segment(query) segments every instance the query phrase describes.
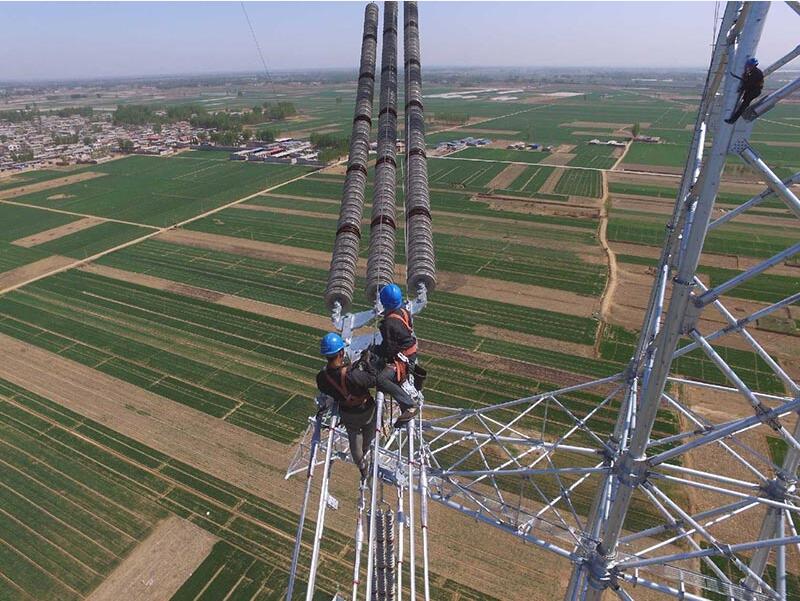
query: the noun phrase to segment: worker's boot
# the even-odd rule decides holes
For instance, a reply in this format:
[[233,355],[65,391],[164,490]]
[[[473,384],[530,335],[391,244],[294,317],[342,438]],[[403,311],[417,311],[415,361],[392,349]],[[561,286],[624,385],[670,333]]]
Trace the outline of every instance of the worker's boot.
[[402,427],[414,418],[418,412],[418,408],[413,406],[404,408],[402,412],[395,422],[393,427],[398,428]]

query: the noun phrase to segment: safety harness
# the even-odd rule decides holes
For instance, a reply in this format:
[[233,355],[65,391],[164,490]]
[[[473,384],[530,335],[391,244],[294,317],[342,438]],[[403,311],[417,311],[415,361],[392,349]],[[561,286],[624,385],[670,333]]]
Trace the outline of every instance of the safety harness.
[[[409,367],[408,357],[417,353],[418,347],[416,340],[413,344],[406,348],[401,350],[398,355],[394,360],[397,381],[402,382],[406,380],[408,375],[408,365]],[[386,318],[392,318],[400,320],[406,327],[409,331],[413,333],[409,311],[401,308],[397,311],[389,314]]]
[[362,394],[358,395],[351,393],[347,384],[347,376],[348,368],[344,366],[339,369],[339,377],[340,381],[338,382],[332,377],[327,368],[324,371],[325,376],[329,383],[337,390],[344,401],[340,404],[347,408],[358,408],[364,405],[370,397],[369,393]]

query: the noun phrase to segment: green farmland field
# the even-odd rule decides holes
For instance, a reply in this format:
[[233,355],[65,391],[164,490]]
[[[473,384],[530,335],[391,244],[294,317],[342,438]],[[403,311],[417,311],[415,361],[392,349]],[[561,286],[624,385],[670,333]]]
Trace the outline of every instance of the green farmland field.
[[[478,200],[470,200],[465,196],[455,193],[433,192],[432,197],[432,205],[438,207],[445,203],[449,210],[443,211],[434,210],[434,230],[451,231],[455,228],[462,230],[466,236],[483,237],[491,233],[501,237],[534,237],[538,240],[561,240],[565,242],[594,246],[597,242],[597,235],[592,226],[597,224],[593,220],[544,215],[520,215],[530,219],[514,219],[516,213],[493,210]],[[264,195],[247,202],[242,208],[252,205],[282,210],[303,211],[309,213],[309,218],[323,213],[333,217],[339,214],[339,203],[312,199],[287,198],[280,196]],[[482,220],[473,218],[482,214],[493,216],[492,220]],[[364,217],[369,215],[371,205],[365,202]],[[563,227],[550,227],[556,225]]]
[[[187,519],[221,539],[171,599],[175,601],[233,599],[279,601],[285,594],[297,515],[293,512],[218,479],[6,381],[0,379],[0,447],[3,453],[1,497],[6,518],[0,531],[0,554],[3,558],[3,577],[0,581],[0,594],[5,599],[35,599],[39,601],[76,601],[85,597],[151,529],[157,521],[171,514]],[[324,542],[315,601],[329,600],[352,570],[351,538],[329,529]],[[467,601],[498,601],[453,581],[432,574],[432,593],[438,599],[461,599]],[[308,543],[313,533],[309,524],[303,534]],[[308,562],[308,547],[304,547],[300,562]],[[35,528],[35,538],[25,528]],[[298,582],[298,590],[304,590],[304,582]]]
[[[430,194],[433,213],[444,212],[485,216],[519,222],[533,222],[552,225],[562,225],[596,231],[598,223],[595,219],[564,216],[543,215],[502,210],[501,201],[496,201],[492,205],[478,197],[471,197],[464,193],[455,191],[445,191],[433,189]],[[271,207],[277,195],[301,196],[305,198],[334,200],[338,203],[344,178],[327,177],[322,179],[315,176],[284,185],[272,195],[266,196],[272,200],[265,201],[260,197],[249,200],[247,204],[263,204]],[[338,215],[340,205],[334,204],[321,208],[320,202],[300,210],[312,210],[316,212],[327,212]],[[530,181],[529,188],[536,186],[537,182],[550,167],[530,167],[525,173],[533,173],[529,170],[544,170]],[[369,214],[371,194],[367,193],[364,216]],[[520,190],[504,190],[503,193],[520,195]],[[525,191],[522,195],[543,196]],[[303,206],[303,201],[298,200],[298,208]],[[293,208],[287,202],[283,208]],[[519,184],[515,183],[520,186],[527,183],[527,179]]]
[[26,248],[0,241],[0,273],[22,266],[47,257],[48,254],[36,248]]
[[[791,246],[796,240],[788,228],[777,228],[766,226],[752,225],[741,227],[734,224],[711,232],[705,242],[704,251],[712,253],[748,256],[760,258],[767,258]],[[642,215],[638,213],[615,210],[609,218],[608,233],[609,240],[662,247],[665,233],[664,224],[650,215]]]
[[567,163],[570,166],[589,167],[599,169],[610,169],[616,163],[617,159],[611,156],[615,148],[610,146],[600,145],[579,144],[571,152],[577,155]]
[[530,167],[526,167],[524,171],[508,186],[508,190],[518,191],[532,194],[538,191],[552,173],[554,169],[553,167],[539,166],[534,166]]
[[496,148],[474,147],[469,147],[452,155],[454,157],[466,159],[484,159],[490,161],[498,161],[528,163],[541,163],[549,154],[545,152],[537,151],[528,151]]
[[85,258],[150,233],[152,229],[127,224],[112,222],[105,222],[84,230],[38,245],[36,249],[52,254],[64,255],[77,258]]
[[641,142],[633,142],[624,159],[623,164],[634,164],[677,167],[682,167],[686,160],[688,150],[686,146],[675,144],[656,144]]
[[559,180],[555,187],[555,191],[561,194],[582,196],[598,198],[602,197],[602,177],[599,171],[584,169],[566,169]]
[[[133,156],[93,167],[93,171],[105,173],[105,176],[16,198],[17,202],[48,207],[57,203],[58,208],[81,213],[164,227],[224,204],[308,172],[309,168],[286,165],[258,164],[210,159],[198,160],[141,156]],[[56,201],[47,198],[57,194],[67,195],[64,199]]]
[[478,161],[465,161],[441,158],[428,160],[429,183],[431,187],[449,187],[459,189],[485,189],[488,183],[497,175],[505,169],[506,164]]
[[[441,270],[567,290],[591,296],[602,294],[606,275],[604,266],[584,262],[571,250],[538,249],[534,254],[529,246],[493,239],[472,239],[450,234],[433,234],[437,252],[437,264]],[[335,220],[294,215],[277,215],[269,212],[235,209],[229,209],[190,224],[188,229],[322,251],[329,251],[332,237],[320,236],[320,232],[333,232]],[[362,229],[362,254],[366,257],[368,229],[365,225]],[[404,254],[399,239],[398,261],[402,261]]]
[[86,168],[76,170],[62,171],[44,169],[16,174],[8,178],[0,179],[0,191],[19,187],[61,177],[66,177],[82,170],[86,170]]
[[78,220],[80,217],[66,214],[15,205],[0,203],[0,241],[10,242],[22,238]]

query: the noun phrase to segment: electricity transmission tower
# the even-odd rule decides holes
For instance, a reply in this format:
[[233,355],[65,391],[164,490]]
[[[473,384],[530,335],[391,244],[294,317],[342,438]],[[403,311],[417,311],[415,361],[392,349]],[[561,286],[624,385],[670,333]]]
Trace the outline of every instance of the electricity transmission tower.
[[[792,190],[800,173],[782,180],[749,143],[753,127],[800,87],[800,77],[755,101],[735,124],[725,122],[739,101],[738,80],[748,59],[756,55],[770,3],[728,1],[719,29],[694,126],[692,139],[634,355],[625,371],[591,382],[475,410],[425,404],[424,416],[407,429],[397,451],[397,435],[376,447],[377,464],[412,500],[414,492],[513,535],[571,562],[572,570],[565,600],[635,599],[642,589],[681,599],[786,600],[788,574],[800,574],[800,496],[796,490],[800,459],[800,384],[765,348],[760,320],[790,313],[800,298],[800,290],[780,299],[760,274],[796,260],[800,242],[780,250],[764,247],[762,259],[726,281],[707,286],[697,268],[718,229],[756,236],[756,229],[742,215],[756,215],[780,202],[800,219],[800,201]],[[763,192],[721,215],[715,204],[728,160],[739,159],[767,185]],[[346,459],[342,431],[314,429],[316,442],[302,444],[289,472],[323,463],[326,471],[336,447]],[[735,366],[721,346],[752,352],[760,366],[753,373]],[[743,285],[770,300],[768,305],[732,300]],[[800,54],[800,45],[763,71],[767,77]],[[701,362],[715,377],[694,380],[682,375]],[[328,459],[317,458],[316,448],[329,443]],[[760,443],[768,436],[778,451],[772,454]],[[789,6],[800,16],[800,2],[788,2]],[[767,393],[760,384],[767,380],[774,384]]]

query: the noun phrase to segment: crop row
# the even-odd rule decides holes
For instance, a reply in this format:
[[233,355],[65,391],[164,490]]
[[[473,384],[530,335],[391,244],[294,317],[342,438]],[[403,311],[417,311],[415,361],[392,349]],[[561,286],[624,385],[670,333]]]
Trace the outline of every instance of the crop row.
[[553,167],[539,166],[525,167],[523,172],[508,186],[508,190],[530,193],[534,193],[538,191],[552,173],[554,169]]
[[[704,242],[704,252],[762,258],[767,258],[789,247],[795,242],[794,238],[774,234],[777,228],[750,225],[745,228],[726,227],[711,231]],[[643,218],[634,213],[614,211],[610,218],[607,232],[609,240],[662,247],[665,237],[664,224],[652,219],[648,216]]]
[[[543,222],[497,218],[490,220],[477,219],[473,216],[460,215],[454,211],[434,211],[434,231],[460,231],[465,236],[479,237],[484,238],[491,234],[499,238],[512,238],[526,243],[530,240],[540,241],[551,240],[571,245],[597,246],[596,233],[587,229],[551,227],[549,222]],[[308,217],[315,217],[323,213],[333,218],[339,215],[339,203],[327,201],[264,195],[250,201],[245,205],[238,205],[242,209],[249,209],[251,204],[279,210],[301,211],[309,213]],[[579,220],[554,217],[553,219],[563,221],[557,225],[565,225],[571,222],[581,224]],[[365,204],[363,217],[367,218],[371,209],[371,205]],[[398,230],[402,230],[404,226],[402,216],[398,220]],[[456,194],[439,192],[435,195],[460,196]],[[465,204],[478,204],[478,201],[465,201]],[[274,219],[280,219],[280,215],[275,215]],[[438,197],[434,202],[438,204]]]
[[105,176],[18,197],[16,201],[39,206],[52,206],[51,196],[62,195],[57,207],[71,211],[163,227],[193,216],[226,203],[308,172],[309,168],[286,165],[258,164],[210,159],[204,160],[187,160],[141,156],[135,156],[92,167]]
[[[105,257],[100,262],[117,268],[144,273],[220,292],[234,294],[303,311],[326,314],[321,299],[327,282],[327,272],[321,269],[260,260],[222,252],[199,249],[151,240]],[[435,323],[447,327],[463,327],[469,330],[478,325],[492,326],[518,332],[585,344],[593,344],[596,325],[594,320],[541,309],[534,309],[496,301],[484,300],[437,290],[436,299],[426,309],[422,323]],[[449,342],[446,338],[433,338],[441,342]],[[356,285],[361,286],[364,282],[359,280]]]
[[585,169],[566,169],[555,186],[555,191],[560,194],[599,198],[602,197],[602,177],[600,171]]
[[599,145],[579,144],[570,152],[577,155],[569,161],[568,166],[588,167],[599,169],[610,169],[616,163],[617,159],[612,156],[615,147],[603,145]]
[[[572,250],[532,249],[529,245],[517,244],[500,239],[477,239],[449,234],[434,233],[438,265],[441,270],[571,291],[588,296],[596,296],[602,294],[606,275],[604,266],[585,262]],[[293,215],[274,215],[269,212],[234,209],[229,209],[188,225],[188,229],[321,251],[329,251],[335,227],[335,220]],[[362,256],[366,256],[368,233],[366,225],[362,230]],[[398,240],[397,261],[403,262],[402,240]],[[330,232],[328,237],[319,232]]]
[[[33,284],[0,300],[3,316],[0,326],[2,332],[54,352],[188,406],[283,442],[291,441],[304,426],[313,389],[313,377],[320,364],[316,349],[321,331],[168,293],[79,272],[70,272]],[[454,362],[447,370],[432,375],[429,395],[449,406],[481,406],[527,395],[539,385],[527,378],[512,386],[506,374],[484,374],[484,381],[475,381],[473,368]],[[556,363],[566,369],[574,363],[571,355],[486,338],[481,347],[488,352],[546,364]],[[613,372],[616,365],[583,359],[575,371],[607,374]],[[455,345],[475,345],[481,341],[467,334],[464,342],[445,325],[439,334]],[[587,413],[591,405],[580,408]],[[486,378],[493,380],[488,388]]]
[[[533,222],[556,225],[565,225],[596,230],[597,222],[591,219],[532,214],[508,211],[491,207],[479,198],[470,198],[467,194],[456,192],[447,192],[433,189],[431,193],[431,205],[434,212],[441,211],[473,214],[513,220],[519,222]],[[306,178],[283,186],[275,194],[298,196],[306,198],[321,198],[338,201],[343,183],[343,178],[323,177]],[[536,197],[558,200],[567,200],[567,196],[536,193]],[[509,190],[496,190],[503,193],[519,194],[519,191]],[[398,207],[402,202],[402,192],[398,189]],[[248,201],[249,204],[261,204],[260,198]],[[336,210],[329,209],[330,212],[338,214],[338,204]],[[367,207],[372,195],[367,194]],[[549,169],[547,166],[540,169]]]
[[429,183],[431,187],[442,186],[467,189],[485,189],[491,180],[506,168],[505,164],[486,161],[463,161],[445,158],[440,159],[428,159]]
[[[492,354],[590,375],[604,376],[622,369],[624,361],[593,360],[503,340],[502,335],[481,337],[473,334],[473,327],[483,324],[518,331],[554,336],[589,344],[595,331],[593,321],[542,311],[536,311],[444,293],[437,293],[437,303],[432,303],[415,325],[422,339],[438,341],[467,350],[478,349]],[[176,281],[223,292],[229,292],[275,304],[322,313],[318,298],[325,284],[325,271],[278,264],[272,264],[220,253],[186,248],[185,252],[171,245],[148,241],[144,250],[135,247],[105,258],[102,262],[122,269],[137,270]],[[541,385],[521,376],[517,381],[509,375],[473,369],[424,350],[426,364],[432,366],[427,397],[439,404],[456,407],[475,407],[528,395]],[[575,399],[571,409],[582,416],[594,407],[594,401],[586,402]],[[615,413],[600,413],[604,425],[602,432],[613,423]],[[551,415],[551,420],[556,426],[558,421]]]

